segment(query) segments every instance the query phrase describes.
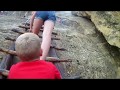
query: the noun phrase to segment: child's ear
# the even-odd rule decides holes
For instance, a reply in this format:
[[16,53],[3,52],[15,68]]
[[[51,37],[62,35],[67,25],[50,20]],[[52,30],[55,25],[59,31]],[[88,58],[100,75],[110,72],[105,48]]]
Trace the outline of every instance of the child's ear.
[[42,56],[42,52],[43,52],[41,48],[40,50],[40,56]]

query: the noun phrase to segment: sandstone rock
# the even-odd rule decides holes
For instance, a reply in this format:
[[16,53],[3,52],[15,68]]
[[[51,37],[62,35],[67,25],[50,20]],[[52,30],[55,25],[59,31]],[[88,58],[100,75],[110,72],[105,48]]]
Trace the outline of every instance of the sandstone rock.
[[113,11],[108,12],[110,11],[100,11],[102,12],[98,11],[100,12],[87,12],[91,17],[91,19],[94,23],[98,29],[99,30],[102,32],[109,44],[116,46],[120,48],[120,12],[115,11],[111,12]]
[[71,11],[72,15],[83,17],[90,18],[88,14],[84,11],[72,11],[72,13]]
[[12,15],[18,17],[26,17],[30,15],[31,15],[31,11],[2,11],[1,10],[0,15],[8,15],[6,16]]
[[[59,57],[62,58],[70,58],[73,60],[72,64],[66,64],[65,62],[65,65],[67,69],[68,75],[76,76],[80,75],[82,78],[86,78],[86,79],[90,78],[92,79],[96,79],[116,78],[117,76],[117,66],[115,60],[114,62],[114,57],[112,57],[112,56],[108,50],[110,49],[106,47],[108,46],[108,44],[105,39],[100,32],[97,32],[97,31],[94,24],[85,18],[68,15],[63,15],[66,13],[62,12],[61,11],[61,15],[57,14],[58,17],[62,19],[66,18],[67,22],[69,22],[68,24],[62,23],[56,23],[56,25],[62,26],[63,24],[68,26],[64,28],[68,29],[69,26],[69,30],[63,32],[60,30],[64,27],[59,27],[60,31],[59,34],[62,39],[61,41],[57,42],[57,45],[59,45],[59,47],[63,47],[67,49],[68,51],[64,53],[62,52],[58,52]],[[73,21],[77,23],[77,27],[74,25]],[[72,26],[75,26],[75,27],[71,27],[71,23],[73,23],[73,25]],[[118,78],[120,78],[120,75],[118,75]],[[117,56],[119,55],[115,55],[115,57]],[[113,51],[112,48],[111,50]],[[68,25],[69,23],[70,25]]]
[[[93,23],[92,23],[88,20],[84,19],[86,18],[78,17],[71,15],[71,12],[69,12],[65,11],[65,12],[56,13],[57,18],[57,22],[61,21],[61,23],[69,27],[72,27],[74,29],[72,30],[77,30],[81,32],[79,33],[82,33],[86,35],[92,35],[96,33],[95,30],[96,29]],[[76,11],[75,13],[72,11],[75,15]],[[58,20],[59,19],[61,20]]]
[[[86,15],[91,16],[90,17],[91,21],[95,24],[96,28],[101,32],[102,32],[107,41],[110,45],[116,46],[120,48],[120,12],[118,11],[79,11],[79,12],[78,14],[75,14],[79,16],[79,13],[80,13],[84,13],[80,15],[87,16]],[[87,14],[85,15],[84,15],[85,12]],[[78,11],[76,12],[73,13],[77,13]]]
[[[73,60],[73,62],[71,63],[65,63],[65,65],[70,76],[76,76],[80,75],[83,78],[89,78],[93,79],[108,78],[113,78],[113,79],[117,77],[118,78],[120,78],[120,74],[116,75],[118,74],[116,73],[120,71],[120,69],[117,68],[116,61],[115,63],[116,57],[119,61],[119,53],[117,52],[116,51],[117,55],[112,56],[108,50],[111,50],[107,48],[108,43],[106,43],[106,41],[99,32],[97,33],[94,31],[96,30],[94,24],[81,17],[76,17],[72,15],[68,15],[70,14],[67,12],[61,12],[61,15],[56,15],[60,18],[61,18],[62,23],[58,23],[57,21],[55,28],[56,32],[58,32],[61,39],[58,43],[58,41],[56,41],[58,47],[63,47],[67,49],[69,51],[63,52],[57,51],[59,56],[59,58],[69,58]],[[1,48],[2,47],[8,48],[9,44],[7,46],[7,40],[5,43],[4,37],[7,36],[14,37],[12,36],[16,34],[11,32],[10,33],[10,29],[14,24],[18,24],[18,25],[24,21],[22,20],[20,20],[15,17],[12,15],[8,18],[5,16],[0,18],[1,23],[0,24],[1,28],[0,33]],[[4,29],[3,25],[6,26],[7,29]],[[64,32],[61,30],[65,29]],[[58,29],[60,30],[56,30],[56,28]],[[83,31],[83,33],[80,32]],[[112,51],[114,50],[112,49],[111,49]],[[9,33],[6,33],[7,32]]]

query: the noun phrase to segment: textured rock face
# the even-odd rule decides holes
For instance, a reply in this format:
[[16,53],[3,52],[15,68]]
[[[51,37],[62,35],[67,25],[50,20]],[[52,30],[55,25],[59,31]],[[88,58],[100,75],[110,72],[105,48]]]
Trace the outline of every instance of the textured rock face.
[[[62,39],[62,40],[58,42],[56,41],[59,47],[63,47],[67,49],[69,51],[65,52],[58,52],[59,57],[62,58],[70,58],[74,61],[71,64],[65,63],[65,65],[67,69],[68,75],[76,76],[80,75],[83,78],[95,78],[93,79],[100,78],[116,78],[117,76],[117,72],[120,72],[118,71],[117,70],[117,66],[112,55],[110,54],[108,46],[110,46],[106,41],[101,33],[98,32],[95,27],[94,24],[90,21],[81,17],[77,17],[73,15],[65,15],[64,11],[63,13],[62,11],[61,14],[57,14],[58,17],[61,18],[61,21],[64,20],[64,23],[56,23],[56,25],[55,30],[58,29],[60,34],[59,34]],[[60,31],[64,29],[64,31]],[[115,56],[119,56],[114,54]],[[72,23],[72,28],[71,26]],[[69,21],[69,25],[68,23]],[[118,58],[120,57],[116,57]],[[77,23],[74,23],[75,22]]]
[[82,16],[88,17],[88,14],[86,12],[82,11],[72,11],[72,14],[76,16],[81,16],[84,17]]
[[10,16],[8,15],[19,17],[25,17],[30,15],[31,13],[31,11],[0,11],[0,15],[5,15]]
[[[120,48],[120,12],[118,11],[73,11],[73,15],[84,16],[85,18],[87,14],[89,16],[86,17],[90,17],[91,21],[95,24],[96,28],[101,32],[102,32],[107,41],[110,45],[116,46]],[[82,12],[83,14],[81,14]],[[84,14],[85,12],[86,14]]]
[[[57,21],[58,20],[55,26],[55,32],[57,32],[59,37],[62,39],[58,41],[56,40],[57,45],[55,46],[60,47],[62,47],[68,50],[66,51],[57,51],[59,56],[59,58],[63,59],[66,58],[71,59],[74,61],[69,63],[64,63],[65,67],[67,68],[66,72],[68,73],[68,76],[80,76],[83,78],[91,78],[95,79],[104,78],[113,78],[113,79],[117,77],[120,78],[120,67],[117,66],[115,60],[118,60],[119,62],[120,58],[119,53],[115,51],[117,51],[117,49],[111,49],[112,53],[110,53],[108,46],[110,46],[106,41],[102,35],[102,34],[97,31],[96,28],[93,23],[92,23],[88,20],[85,19],[81,17],[77,17],[72,15],[68,12],[63,11],[61,12],[56,13],[57,17]],[[0,19],[0,40],[1,42],[0,47],[8,48],[9,46],[8,42],[9,43],[13,43],[5,40],[4,37],[8,36],[12,38],[14,38],[16,37],[16,33],[12,32],[11,29],[16,27],[21,24],[21,23],[26,21],[25,19],[17,18],[19,15],[16,17],[12,15],[11,16],[7,15],[8,16],[1,16]],[[23,16],[25,14],[21,11],[24,14],[19,14]],[[4,56],[1,54],[0,52],[0,56]],[[12,14],[16,15],[14,14],[18,12],[16,12]],[[120,65],[118,62],[119,66],[120,66]],[[8,13],[9,14],[12,12]],[[114,53],[115,52],[116,52],[116,54]]]

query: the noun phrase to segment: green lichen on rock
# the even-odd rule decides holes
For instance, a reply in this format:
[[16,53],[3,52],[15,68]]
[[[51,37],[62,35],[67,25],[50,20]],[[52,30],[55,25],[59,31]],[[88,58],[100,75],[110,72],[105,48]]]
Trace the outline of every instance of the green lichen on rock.
[[[103,33],[103,34],[107,41],[110,45],[116,46],[120,48],[120,11],[79,11],[80,13],[77,12],[76,10],[76,12],[72,11],[75,12],[72,14],[80,16],[79,15],[79,14],[82,16],[83,15],[83,17],[87,17],[85,16],[88,15],[91,20],[95,25],[98,30]],[[84,15],[85,14],[81,14],[82,12],[87,14]]]
[[100,16],[100,18],[106,19],[105,20],[103,23],[105,26],[108,26],[108,28],[114,28],[116,30],[120,31],[120,13],[113,11],[115,12],[111,12],[99,11],[101,12],[96,12],[96,14]]
[[90,16],[91,20],[95,25],[98,30],[103,33],[104,36],[110,45],[112,45],[116,46],[120,48],[120,12],[118,11],[90,11],[92,12],[86,11],[86,13]]

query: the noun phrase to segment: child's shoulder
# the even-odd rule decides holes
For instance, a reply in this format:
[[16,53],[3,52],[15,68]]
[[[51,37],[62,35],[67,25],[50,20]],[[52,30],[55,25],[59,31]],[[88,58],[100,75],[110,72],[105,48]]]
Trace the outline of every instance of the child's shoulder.
[[11,68],[15,68],[18,67],[21,62],[19,62],[17,63],[12,65]]
[[53,63],[45,61],[46,60],[36,60],[38,61],[28,62],[19,62],[16,64],[12,65],[12,68],[17,68],[29,66],[36,66],[43,65],[48,67],[55,68],[55,65]]
[[54,64],[50,62],[44,60],[40,60],[40,62],[44,62],[42,63],[49,65],[54,66]]
[[52,68],[56,68],[56,67],[52,62],[44,61],[46,60],[41,60],[45,65]]

